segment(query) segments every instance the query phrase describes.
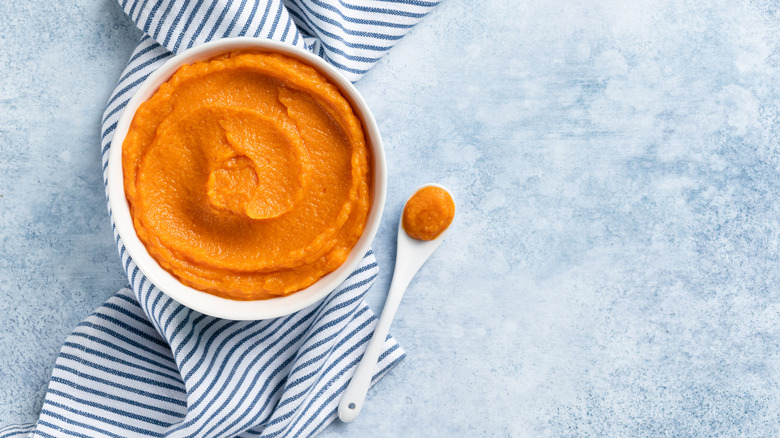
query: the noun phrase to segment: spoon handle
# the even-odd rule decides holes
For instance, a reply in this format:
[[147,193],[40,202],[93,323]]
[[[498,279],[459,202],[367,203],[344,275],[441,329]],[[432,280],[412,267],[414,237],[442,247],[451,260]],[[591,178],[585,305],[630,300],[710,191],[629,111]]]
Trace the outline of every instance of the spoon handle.
[[349,384],[342,397],[338,407],[338,415],[340,420],[344,422],[351,422],[357,417],[361,410],[375,370],[378,359],[387,338],[391,324],[407,287],[416,272],[399,267],[399,263],[406,265],[405,261],[399,259],[396,263],[394,275],[383,310],[367,348]]

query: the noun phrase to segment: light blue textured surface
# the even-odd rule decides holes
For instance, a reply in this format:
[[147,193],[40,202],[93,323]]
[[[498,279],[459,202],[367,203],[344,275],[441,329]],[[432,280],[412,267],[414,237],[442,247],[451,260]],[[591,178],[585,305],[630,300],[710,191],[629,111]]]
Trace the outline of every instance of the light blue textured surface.
[[[780,90],[780,6],[777,2],[655,1],[632,5],[622,1],[526,2],[445,0],[358,84],[374,112],[386,140],[390,183],[385,221],[373,246],[383,271],[368,300],[380,310],[393,268],[395,230],[404,199],[422,182],[439,182],[453,189],[460,210],[449,238],[413,281],[392,331],[409,356],[369,393],[369,400],[356,423],[332,425],[322,436],[537,436],[780,435]],[[65,4],[29,1],[0,3],[0,291],[0,422],[34,420],[59,346],[75,324],[126,283],[109,229],[100,172],[98,133],[103,106],[139,34],[112,0],[82,0]]]

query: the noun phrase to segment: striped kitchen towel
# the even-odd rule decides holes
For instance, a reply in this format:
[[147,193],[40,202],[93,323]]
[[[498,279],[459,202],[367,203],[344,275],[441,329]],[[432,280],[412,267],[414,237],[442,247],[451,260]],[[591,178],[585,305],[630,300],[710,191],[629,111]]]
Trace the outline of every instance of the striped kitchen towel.
[[[315,435],[335,418],[338,401],[372,334],[375,318],[362,299],[379,272],[371,251],[347,280],[322,302],[284,318],[258,321],[232,321],[210,317],[186,308],[163,294],[138,270],[115,231],[115,240],[132,289],[123,289],[82,322],[67,339],[56,362],[38,423],[1,428],[0,438],[26,436],[129,437],[133,436],[250,437],[303,437]],[[258,36],[284,41],[317,53],[354,81],[368,71],[393,45],[439,2],[418,0],[120,0],[122,8],[145,34],[129,61],[107,106],[101,129],[104,179],[111,139],[118,120],[131,95],[146,77],[174,54],[209,40],[233,36]],[[405,356],[400,347],[388,336],[374,379],[379,378]]]

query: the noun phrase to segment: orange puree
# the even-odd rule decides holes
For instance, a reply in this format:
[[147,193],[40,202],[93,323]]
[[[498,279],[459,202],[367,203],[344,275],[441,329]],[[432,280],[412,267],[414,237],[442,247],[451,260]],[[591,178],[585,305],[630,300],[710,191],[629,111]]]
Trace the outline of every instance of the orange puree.
[[421,240],[432,240],[439,236],[451,223],[454,217],[455,209],[454,201],[447,191],[435,186],[428,186],[419,190],[407,201],[403,213],[403,228],[411,237]]
[[363,232],[370,204],[369,184],[371,176],[363,129],[349,104],[334,85],[308,65],[281,55],[239,52],[180,68],[136,113],[123,145],[124,186],[137,234],[158,263],[185,284],[216,295],[237,300],[266,299],[303,289],[341,265]]

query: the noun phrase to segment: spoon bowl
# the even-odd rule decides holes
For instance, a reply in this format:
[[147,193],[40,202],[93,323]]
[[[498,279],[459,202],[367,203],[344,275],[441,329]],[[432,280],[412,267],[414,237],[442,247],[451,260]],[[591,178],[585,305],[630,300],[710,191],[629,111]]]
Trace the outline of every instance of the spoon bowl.
[[[408,278],[404,285],[404,289],[422,266],[433,253],[440,245],[448,233],[449,227],[444,230],[435,238],[431,240],[420,240],[412,237],[404,230],[402,218],[399,222],[397,242],[397,249],[396,262],[393,277],[393,285],[397,280],[403,280],[406,276]],[[438,184],[431,183],[419,187],[414,193],[426,187],[437,187],[446,191],[451,194],[448,189]]]

